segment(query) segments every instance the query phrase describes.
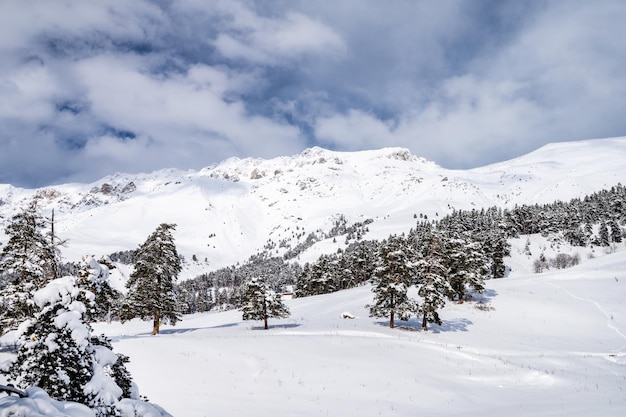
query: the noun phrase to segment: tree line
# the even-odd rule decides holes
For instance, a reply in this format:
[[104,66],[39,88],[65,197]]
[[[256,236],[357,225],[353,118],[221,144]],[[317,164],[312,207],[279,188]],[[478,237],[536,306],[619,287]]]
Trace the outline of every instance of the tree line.
[[[567,202],[557,201],[550,204],[518,205],[510,209],[493,207],[476,210],[455,210],[440,219],[429,219],[424,215],[415,215],[416,225],[404,235],[393,237],[407,241],[405,245],[423,253],[425,242],[421,237],[426,229],[436,235],[442,249],[438,263],[444,265],[448,283],[454,288],[461,289],[457,275],[465,273],[457,265],[461,253],[475,253],[483,279],[504,277],[508,271],[504,260],[511,254],[508,239],[536,233],[555,238],[576,246],[604,246],[622,242],[626,220],[626,187],[618,184],[610,188]],[[282,291],[290,287],[294,289],[294,297],[300,297],[328,293],[372,282],[376,279],[376,270],[384,258],[383,247],[389,242],[363,239],[364,233],[356,233],[345,248],[339,248],[336,253],[323,254],[315,261],[301,265],[294,261],[290,249],[283,257],[271,255],[275,245],[270,245],[242,265],[236,265],[205,274],[177,285],[177,292],[185,313],[201,312],[213,309],[241,308],[242,290],[245,283],[254,277],[262,277],[274,291]],[[338,216],[333,227],[333,239],[347,230],[364,231],[371,220],[348,227],[344,216]],[[538,272],[547,265],[559,267],[575,264],[577,258],[562,254],[553,260],[536,260]],[[307,237],[302,246],[309,247],[326,235],[320,231]],[[458,300],[462,291],[445,289],[445,298]],[[294,250],[299,254],[299,244]],[[420,286],[418,278],[414,283]]]

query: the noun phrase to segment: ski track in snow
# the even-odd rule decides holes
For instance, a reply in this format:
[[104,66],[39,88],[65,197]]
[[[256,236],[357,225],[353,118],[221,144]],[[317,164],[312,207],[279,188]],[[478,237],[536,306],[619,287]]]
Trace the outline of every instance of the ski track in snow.
[[[577,300],[587,302],[592,304],[606,317],[606,321],[607,327],[618,335],[623,339],[626,340],[626,336],[617,326],[613,324],[613,315],[604,309],[601,304],[597,301],[592,299],[582,297],[575,294],[569,290],[553,282],[549,282],[545,284],[555,287],[559,289],[565,293],[569,296]],[[626,348],[626,344],[615,350],[619,352]]]

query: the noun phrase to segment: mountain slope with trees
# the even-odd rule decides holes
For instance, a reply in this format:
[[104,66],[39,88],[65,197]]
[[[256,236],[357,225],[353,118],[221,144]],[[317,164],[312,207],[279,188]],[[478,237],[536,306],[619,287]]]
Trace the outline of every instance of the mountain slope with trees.
[[[0,230],[4,229],[14,215],[35,200],[42,216],[49,218],[54,207],[57,233],[68,241],[63,253],[67,260],[79,263],[85,255],[93,255],[98,259],[109,254],[133,250],[162,222],[177,223],[177,247],[184,259],[181,280],[244,262],[265,248],[271,248],[271,256],[283,257],[287,253],[302,264],[345,247],[358,239],[381,240],[392,234],[401,234],[415,225],[415,216],[421,215],[430,220],[440,219],[456,210],[479,210],[493,206],[512,209],[517,205],[541,205],[583,197],[626,181],[626,137],[554,144],[513,160],[470,170],[448,170],[412,154],[404,149],[394,148],[357,152],[335,152],[319,148],[309,149],[298,155],[267,160],[255,159],[231,159],[198,171],[166,170],[138,175],[116,174],[90,184],[63,184],[32,190],[0,185]],[[326,236],[334,229],[334,242],[327,242]],[[9,238],[0,232],[0,243],[6,244]]]

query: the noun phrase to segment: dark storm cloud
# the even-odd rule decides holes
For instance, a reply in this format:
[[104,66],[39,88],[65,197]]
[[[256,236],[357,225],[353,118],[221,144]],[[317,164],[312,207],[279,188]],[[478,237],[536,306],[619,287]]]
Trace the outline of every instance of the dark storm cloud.
[[282,1],[100,1],[32,1],[27,9],[22,2],[8,0],[0,4],[0,182],[34,186],[70,180],[91,181],[115,171],[137,172],[169,167],[198,168],[231,156],[267,157],[292,154],[314,144],[345,150],[402,146],[448,167],[470,167],[514,156],[553,141],[624,135],[626,122],[620,110],[626,107],[624,3],[620,1],[448,1],[444,2],[349,0],[338,2]]

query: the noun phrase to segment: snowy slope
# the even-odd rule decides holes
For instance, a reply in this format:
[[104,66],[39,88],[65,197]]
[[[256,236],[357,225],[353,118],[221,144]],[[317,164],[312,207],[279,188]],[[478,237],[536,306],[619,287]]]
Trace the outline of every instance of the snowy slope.
[[[488,281],[486,293],[481,299],[488,308],[480,311],[475,302],[448,305],[442,312],[443,324],[423,333],[416,318],[392,330],[383,319],[369,318],[364,305],[373,299],[369,286],[336,293],[287,301],[293,314],[287,319],[270,321],[270,331],[260,330],[260,322],[243,322],[239,311],[200,314],[187,317],[175,327],[164,327],[162,335],[150,337],[151,323],[136,321],[125,324],[97,324],[96,329],[113,337],[115,349],[131,357],[130,369],[143,393],[176,416],[238,415],[271,416],[314,416],[325,415],[358,416],[459,416],[463,415],[508,416],[623,416],[626,410],[626,250],[616,252],[570,269],[537,275],[519,274],[504,279]],[[357,315],[354,320],[339,318],[344,310]]]
[[[328,231],[337,215],[344,214],[350,223],[372,219],[366,239],[382,239],[393,233],[405,232],[415,224],[414,215],[422,213],[431,218],[445,215],[453,208],[464,209],[532,203],[545,203],[577,197],[626,181],[626,137],[548,145],[520,158],[472,170],[447,170],[398,148],[346,153],[311,148],[298,155],[267,160],[255,159],[233,159],[196,171],[164,170],[146,174],[116,174],[91,184],[66,184],[34,190],[21,189],[0,184],[0,243],[4,238],[2,231],[13,214],[36,195],[43,212],[49,214],[54,207],[58,235],[69,240],[62,254],[69,260],[80,260],[86,253],[98,256],[121,250],[135,249],[162,222],[176,223],[178,227],[174,235],[179,251],[187,258],[183,278],[243,261],[261,249],[269,239],[278,242],[282,240],[293,246],[318,229]],[[320,252],[336,250],[337,246],[322,242],[302,256],[302,260],[314,259]],[[190,262],[194,254],[199,262]]]

